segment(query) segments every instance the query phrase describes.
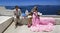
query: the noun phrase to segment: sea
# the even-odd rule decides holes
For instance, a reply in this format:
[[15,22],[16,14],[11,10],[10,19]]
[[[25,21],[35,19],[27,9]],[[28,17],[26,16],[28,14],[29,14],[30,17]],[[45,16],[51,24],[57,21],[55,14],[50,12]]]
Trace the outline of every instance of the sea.
[[[44,15],[59,15],[60,9],[60,5],[31,5],[27,6],[18,6],[20,10],[21,8],[21,12],[24,13],[25,13],[26,9],[27,10],[30,12],[34,6],[37,6],[38,10],[38,12],[40,12]],[[14,9],[16,7],[14,6],[5,6],[6,9]]]

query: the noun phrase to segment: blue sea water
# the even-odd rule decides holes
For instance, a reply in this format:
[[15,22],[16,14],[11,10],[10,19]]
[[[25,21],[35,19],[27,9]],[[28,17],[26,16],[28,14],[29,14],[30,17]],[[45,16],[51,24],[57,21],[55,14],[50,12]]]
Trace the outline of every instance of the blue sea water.
[[[57,12],[60,11],[60,5],[34,5],[30,6],[19,6],[19,7],[21,10],[23,14],[26,10],[26,9],[30,12],[33,7],[36,6],[38,7],[38,11],[42,13],[44,15],[57,15]],[[16,7],[14,6],[4,6],[8,9],[14,9]]]

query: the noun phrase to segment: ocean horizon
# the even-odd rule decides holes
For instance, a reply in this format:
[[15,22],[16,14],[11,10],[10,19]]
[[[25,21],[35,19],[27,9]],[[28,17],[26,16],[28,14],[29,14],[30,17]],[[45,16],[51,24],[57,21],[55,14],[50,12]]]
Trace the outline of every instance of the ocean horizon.
[[[26,9],[30,12],[33,7],[36,6],[37,6],[38,10],[38,12],[44,13],[42,14],[45,15],[57,15],[57,12],[60,11],[60,5],[31,5],[27,6],[18,6],[21,10],[23,14],[26,10]],[[16,7],[14,6],[5,6],[6,9],[14,9]]]

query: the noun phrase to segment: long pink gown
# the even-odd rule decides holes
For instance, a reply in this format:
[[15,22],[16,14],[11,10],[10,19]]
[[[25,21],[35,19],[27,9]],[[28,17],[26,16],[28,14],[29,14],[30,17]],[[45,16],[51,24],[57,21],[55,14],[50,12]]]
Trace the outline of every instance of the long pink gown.
[[37,32],[44,31],[48,31],[48,32],[53,30],[54,28],[55,21],[54,18],[50,17],[51,18],[47,17],[40,17],[36,16],[38,15],[35,11],[33,14],[32,22],[32,26],[30,28],[31,31]]

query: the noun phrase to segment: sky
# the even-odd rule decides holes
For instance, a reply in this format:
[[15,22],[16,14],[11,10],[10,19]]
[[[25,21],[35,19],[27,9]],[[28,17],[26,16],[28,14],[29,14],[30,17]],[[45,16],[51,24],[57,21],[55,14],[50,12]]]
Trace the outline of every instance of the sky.
[[6,6],[16,6],[14,5],[23,6],[34,5],[60,5],[60,0],[0,0],[0,6],[3,6],[1,5]]

